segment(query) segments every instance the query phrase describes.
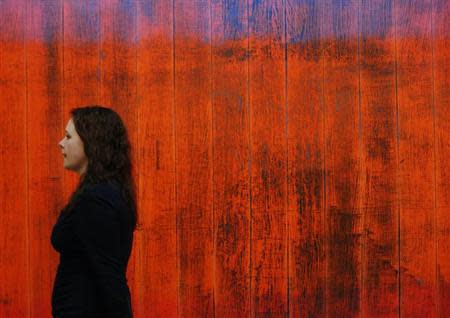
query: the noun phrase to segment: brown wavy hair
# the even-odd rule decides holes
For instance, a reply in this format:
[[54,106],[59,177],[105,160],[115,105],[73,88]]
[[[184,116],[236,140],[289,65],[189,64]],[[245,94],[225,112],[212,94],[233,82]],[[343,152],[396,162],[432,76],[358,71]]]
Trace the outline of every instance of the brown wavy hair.
[[131,222],[133,232],[136,228],[138,217],[136,203],[136,194],[134,181],[132,176],[131,147],[126,128],[121,118],[114,110],[98,105],[93,105],[81,107],[73,108],[70,112],[74,126],[84,145],[84,151],[88,160],[88,164],[86,174],[82,175],[76,189],[72,194],[67,205],[63,208],[62,213],[66,214],[70,213],[75,203],[84,189],[90,185],[106,182],[115,181],[121,185],[123,196],[132,209]]

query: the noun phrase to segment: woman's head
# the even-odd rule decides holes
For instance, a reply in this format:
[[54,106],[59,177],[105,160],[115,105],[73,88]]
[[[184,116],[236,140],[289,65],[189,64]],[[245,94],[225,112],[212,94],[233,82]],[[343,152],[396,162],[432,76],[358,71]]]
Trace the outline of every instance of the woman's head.
[[59,144],[64,155],[64,167],[80,174],[80,182],[69,203],[67,208],[71,207],[74,200],[86,185],[112,181],[114,180],[118,182],[122,185],[123,195],[132,205],[134,216],[133,228],[135,227],[136,221],[136,216],[135,189],[131,171],[132,167],[131,160],[131,149],[128,137],[127,131],[119,115],[111,109],[96,105],[92,106],[80,107],[71,110],[71,118],[67,124],[66,129],[66,135]]

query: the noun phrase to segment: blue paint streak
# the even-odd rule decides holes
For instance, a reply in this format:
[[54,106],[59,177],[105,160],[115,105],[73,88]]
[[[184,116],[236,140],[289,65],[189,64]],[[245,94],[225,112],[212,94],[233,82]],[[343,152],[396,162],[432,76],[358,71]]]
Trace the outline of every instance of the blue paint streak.
[[136,43],[136,19],[135,0],[122,0],[116,13],[119,21],[120,21],[120,31],[117,31],[117,35],[116,39],[122,42],[130,44]]
[[[149,0],[145,1],[141,1],[139,2],[140,6],[137,8],[142,11],[143,15],[151,21],[149,22],[153,22],[158,20],[156,15],[156,11],[155,4],[156,0]],[[176,0],[171,0],[174,1]]]
[[[290,11],[287,14],[287,40],[289,44],[304,43],[308,42],[317,43],[319,42],[320,34],[320,19],[319,4],[317,1],[309,0],[305,0],[300,3],[296,2],[292,7],[286,9]],[[303,19],[301,25],[295,24],[292,20],[294,16],[292,12],[297,10],[308,13],[306,17],[302,17]],[[318,49],[318,43],[317,46]]]
[[361,37],[369,37],[374,36],[378,38],[385,38],[390,30],[393,31],[394,25],[393,7],[393,3],[391,0],[387,0],[383,3],[377,5],[377,7],[368,0],[363,0],[361,5],[365,8],[369,7],[371,12],[362,12],[361,20]]
[[283,1],[266,1],[258,0],[253,2],[249,14],[249,27],[251,34],[260,38],[270,38],[274,42],[279,41],[281,42],[285,32],[284,22],[284,12]]
[[41,11],[42,17],[42,39],[45,44],[49,45],[57,43],[60,39],[62,34],[62,28],[60,28],[60,7],[51,4],[49,5],[44,5]]
[[244,12],[240,12],[240,6],[239,6],[242,1],[236,0],[222,0],[224,10],[223,14],[224,36],[225,40],[236,40],[242,37],[246,30],[246,26],[243,22],[245,17],[244,16]]
[[94,0],[89,1],[71,1],[71,9],[72,19],[75,23],[74,27],[65,32],[70,32],[77,42],[83,44],[87,44],[98,43],[99,39],[100,28],[99,19],[99,2]]

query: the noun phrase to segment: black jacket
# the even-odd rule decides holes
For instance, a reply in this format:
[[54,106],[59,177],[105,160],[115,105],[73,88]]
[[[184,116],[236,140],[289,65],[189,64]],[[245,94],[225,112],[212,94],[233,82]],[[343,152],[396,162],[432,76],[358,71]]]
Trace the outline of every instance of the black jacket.
[[119,184],[114,182],[91,185],[85,189],[74,206],[73,211],[67,215],[60,215],[53,229],[51,236],[51,242],[56,251],[60,252],[60,259],[54,283],[52,295],[52,315],[56,318],[85,318],[89,317],[128,318],[132,317],[131,299],[126,277],[126,270],[131,251],[133,239],[133,233],[131,227],[131,212],[126,202],[121,196]]

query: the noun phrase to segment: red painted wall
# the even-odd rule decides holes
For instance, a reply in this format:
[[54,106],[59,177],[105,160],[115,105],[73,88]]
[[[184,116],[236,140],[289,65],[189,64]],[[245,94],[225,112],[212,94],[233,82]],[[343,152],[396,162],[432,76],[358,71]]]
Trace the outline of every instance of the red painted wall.
[[134,173],[138,187],[140,221],[127,274],[137,317],[450,317],[450,143],[450,2],[445,0],[342,0],[304,1],[284,0],[157,0],[151,1],[5,0],[0,2],[0,283],[0,317],[50,317],[50,296],[59,255],[50,246],[50,233],[59,212],[77,183],[77,175],[64,170],[59,146],[71,107],[100,103],[118,111],[126,123],[133,146]]

